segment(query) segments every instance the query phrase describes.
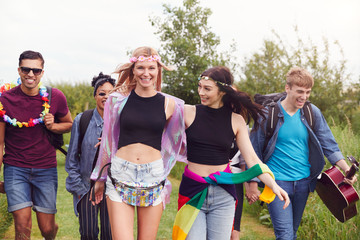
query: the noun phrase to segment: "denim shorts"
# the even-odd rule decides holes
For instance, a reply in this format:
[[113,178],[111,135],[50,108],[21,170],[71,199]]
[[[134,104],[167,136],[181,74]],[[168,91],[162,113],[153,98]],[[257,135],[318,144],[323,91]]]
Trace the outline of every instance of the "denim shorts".
[[[111,174],[113,179],[120,183],[125,183],[128,187],[129,185],[140,186],[149,186],[160,183],[164,180],[164,168],[162,159],[157,160],[150,163],[142,164],[136,164],[125,160],[115,156],[111,162]],[[120,202],[124,202],[131,205],[136,206],[155,206],[162,203],[161,194],[160,194],[163,188],[159,188],[150,190],[150,193],[145,191],[141,191],[141,194],[145,197],[139,196],[135,196],[130,200],[131,195],[136,195],[135,191],[131,191],[131,189],[126,187],[121,189],[117,188],[112,184],[111,180],[108,175],[106,186],[106,195],[113,201]],[[144,196],[146,195],[151,197],[151,198]]]
[[50,214],[54,214],[57,212],[56,207],[56,199],[58,184],[57,168],[40,169],[32,168],[25,168],[13,166],[4,163],[4,183],[8,205],[8,212],[13,212],[28,207],[33,207],[34,212],[40,212]]

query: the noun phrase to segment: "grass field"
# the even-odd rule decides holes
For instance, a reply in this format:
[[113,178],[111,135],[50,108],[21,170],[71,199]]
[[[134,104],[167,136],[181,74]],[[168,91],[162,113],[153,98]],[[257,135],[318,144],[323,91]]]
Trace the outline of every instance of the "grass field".
[[[360,216],[359,214],[345,223],[340,223],[334,218],[321,201],[316,193],[310,195],[298,233],[298,239],[335,239],[358,240],[360,235]],[[59,186],[58,191],[57,205],[58,211],[56,215],[56,220],[59,225],[59,231],[56,239],[79,239],[78,227],[78,221],[74,214],[71,194],[66,191],[65,186],[65,181],[67,174],[64,169],[65,161],[63,156],[59,154],[58,159]],[[271,226],[271,220],[268,214],[266,207],[255,204],[249,206],[246,202],[244,205],[244,212],[241,225],[241,239],[253,240],[258,239],[269,240],[275,238]],[[177,208],[177,198],[179,182],[180,177],[183,170],[184,164],[178,163],[172,171],[173,178],[169,179],[173,182],[173,189],[171,197],[171,202],[164,211],[161,221],[157,239],[171,239],[171,231]],[[360,149],[359,151],[360,140],[359,136],[354,136],[349,128],[344,128],[333,126],[332,130],[344,155],[352,155],[359,160],[360,158]],[[14,239],[14,232],[11,215],[6,213],[6,195],[0,194],[0,239]],[[33,215],[33,224],[32,239],[42,239],[37,226],[35,215]],[[359,193],[360,187],[360,178],[358,173],[358,181],[355,186]],[[358,210],[360,206],[360,200],[357,203]],[[0,179],[2,179],[2,173],[0,173]],[[327,164],[326,168],[330,167]]]

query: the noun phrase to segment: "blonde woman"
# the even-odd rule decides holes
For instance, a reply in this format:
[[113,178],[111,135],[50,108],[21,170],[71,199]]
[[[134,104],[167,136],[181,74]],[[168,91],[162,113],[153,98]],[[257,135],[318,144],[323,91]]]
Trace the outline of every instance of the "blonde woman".
[[113,239],[133,239],[133,231],[135,208],[137,208],[138,239],[155,239],[164,206],[168,202],[171,189],[170,183],[166,178],[176,161],[184,158],[184,130],[183,109],[184,105],[183,101],[174,97],[161,93],[162,68],[169,70],[161,61],[160,57],[156,51],[149,47],[140,47],[134,51],[128,63],[120,66],[116,71],[119,75],[118,81],[114,91],[109,97],[105,105],[103,133],[98,161],[91,178],[97,181],[94,188],[95,195],[93,200],[97,203],[101,202],[106,181],[106,196]]

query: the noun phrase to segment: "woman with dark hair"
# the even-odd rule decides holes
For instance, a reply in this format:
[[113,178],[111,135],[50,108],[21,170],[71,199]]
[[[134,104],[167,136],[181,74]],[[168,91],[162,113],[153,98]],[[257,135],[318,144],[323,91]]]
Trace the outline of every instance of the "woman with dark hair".
[[[66,187],[69,192],[73,194],[74,211],[79,220],[79,231],[82,239],[98,239],[99,230],[98,223],[98,216],[100,211],[100,220],[101,230],[100,239],[106,240],[111,238],[111,233],[106,203],[105,201],[94,207],[89,200],[89,193],[94,181],[90,181],[90,176],[94,165],[97,149],[95,147],[101,135],[103,124],[104,106],[109,94],[113,89],[115,85],[115,80],[108,75],[104,75],[101,71],[99,75],[94,77],[92,81],[93,93],[96,104],[96,108],[84,112],[77,115],[72,126],[71,137],[65,167],[68,174],[66,181]],[[81,130],[88,125],[83,136]]]
[[133,239],[134,217],[136,207],[137,219],[138,239],[156,239],[157,232],[164,205],[170,201],[171,184],[166,178],[177,160],[185,159],[184,144],[185,139],[183,115],[183,101],[172,96],[161,93],[162,68],[171,70],[162,63],[158,54],[154,49],[147,47],[140,47],[134,51],[128,63],[121,65],[116,71],[119,75],[117,84],[114,91],[110,96],[105,106],[104,121],[104,127],[99,157],[91,179],[98,180],[95,184],[92,199],[95,203],[99,203],[103,198],[104,187],[106,182],[106,196],[111,226],[113,239]]
[[[236,196],[234,184],[246,181],[256,176],[268,186],[284,203],[284,209],[290,203],[287,193],[276,184],[269,169],[258,158],[253,149],[249,139],[247,124],[252,119],[256,122],[263,113],[263,107],[253,102],[247,93],[235,90],[232,86],[234,78],[227,67],[213,67],[203,72],[199,77],[198,92],[202,103],[196,106],[186,105],[184,111],[187,142],[187,156],[188,164],[185,169],[179,191],[179,211],[174,224],[173,238],[178,239],[230,239],[232,225],[234,218]],[[239,149],[249,169],[243,173],[231,174],[229,163],[229,154],[234,138]],[[270,201],[275,197],[271,196]],[[259,127],[255,124],[254,128]],[[183,221],[186,216],[187,220]]]

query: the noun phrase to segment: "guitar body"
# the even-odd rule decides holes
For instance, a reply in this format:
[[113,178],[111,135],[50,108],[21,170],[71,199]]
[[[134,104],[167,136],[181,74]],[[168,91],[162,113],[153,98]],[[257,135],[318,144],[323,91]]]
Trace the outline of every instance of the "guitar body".
[[318,181],[316,186],[316,190],[318,194],[324,203],[331,212],[340,222],[344,222],[353,217],[357,214],[356,201],[359,201],[359,196],[355,189],[350,185],[342,182],[345,178],[341,171],[335,167],[331,167],[331,168],[322,173],[321,177]]

